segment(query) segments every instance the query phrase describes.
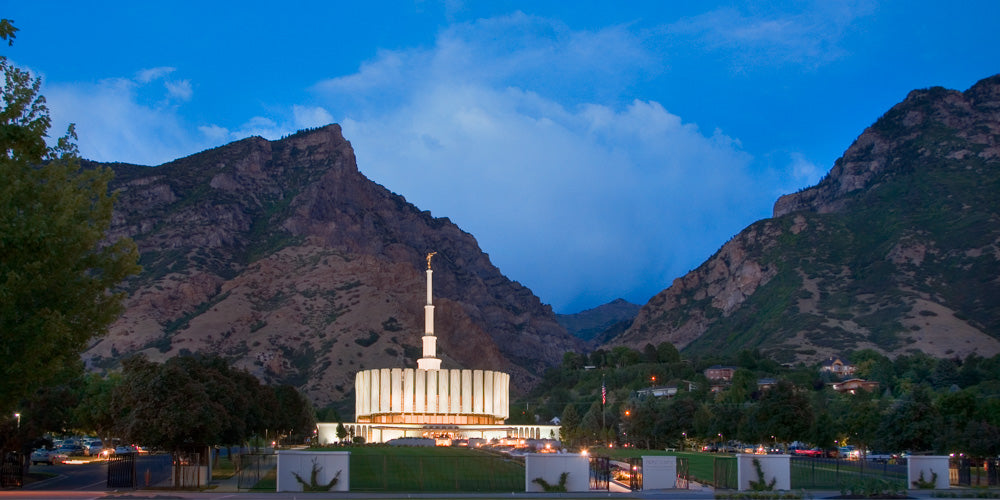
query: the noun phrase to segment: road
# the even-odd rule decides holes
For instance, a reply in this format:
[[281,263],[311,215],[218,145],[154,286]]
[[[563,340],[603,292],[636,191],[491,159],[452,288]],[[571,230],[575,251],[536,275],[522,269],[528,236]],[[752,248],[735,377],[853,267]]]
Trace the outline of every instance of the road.
[[31,473],[43,473],[56,474],[51,478],[26,484],[21,491],[108,491],[106,487],[107,477],[107,467],[105,462],[92,462],[81,464],[39,465],[33,465],[29,468]]

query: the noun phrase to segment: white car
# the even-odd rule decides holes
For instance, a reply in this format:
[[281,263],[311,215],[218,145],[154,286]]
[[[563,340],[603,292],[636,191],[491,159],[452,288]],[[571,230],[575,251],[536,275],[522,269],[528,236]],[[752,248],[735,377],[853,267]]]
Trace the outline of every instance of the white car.
[[96,456],[101,455],[103,448],[103,443],[97,439],[96,441],[92,441],[88,443],[89,451],[90,456]]
[[56,454],[54,450],[49,450],[42,448],[40,448],[33,451],[30,456],[30,461],[32,465],[36,465],[42,463],[53,465],[53,456]]

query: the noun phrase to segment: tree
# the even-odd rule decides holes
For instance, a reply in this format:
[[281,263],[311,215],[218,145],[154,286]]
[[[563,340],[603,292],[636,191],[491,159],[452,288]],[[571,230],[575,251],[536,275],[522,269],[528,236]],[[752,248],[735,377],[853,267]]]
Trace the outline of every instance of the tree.
[[918,452],[927,451],[943,452],[943,443],[935,442],[935,437],[941,426],[940,415],[937,408],[932,403],[929,390],[924,385],[916,385],[911,392],[901,399],[882,419],[878,438],[876,444],[887,450],[906,450]]
[[[813,422],[813,414],[812,405],[808,398],[801,390],[785,380],[781,380],[773,387],[764,392],[754,411],[755,419],[759,424],[759,438],[774,436],[778,442],[789,442],[807,438]],[[825,443],[818,443],[825,447],[831,447],[832,439]]]
[[[108,168],[80,168],[73,127],[51,147],[45,143],[51,121],[44,97],[39,94],[40,80],[9,63],[6,57],[0,56],[0,70],[5,78],[0,93],[0,256],[0,355],[5,360],[0,367],[0,414],[9,415],[18,409],[15,405],[41,387],[53,381],[61,366],[75,365],[88,340],[103,333],[121,312],[123,293],[113,291],[124,279],[138,271],[135,243],[123,238],[111,242],[104,240],[111,223],[114,195],[107,192],[112,173]],[[9,20],[0,20],[0,38],[12,44],[17,30]]]
[[83,430],[89,433],[94,433],[105,443],[110,445],[116,416],[112,411],[111,401],[115,390],[122,382],[121,373],[114,372],[105,377],[95,373],[88,374],[84,379],[80,402],[74,409],[74,415],[77,425]]
[[216,442],[222,431],[226,408],[212,399],[205,387],[176,361],[160,364],[149,361],[140,355],[123,360],[122,383],[114,393],[112,410],[122,416],[116,425],[121,437],[133,442],[174,451],[178,451],[193,446],[205,446]]
[[571,445],[577,440],[580,433],[579,426],[580,428],[581,418],[576,408],[574,403],[570,402],[565,407],[562,413],[561,420],[561,436],[563,441]]
[[675,363],[681,360],[680,354],[676,347],[671,342],[662,342],[656,346],[658,361],[662,363]]
[[305,437],[312,435],[312,430],[315,426],[315,412],[310,402],[294,387],[286,384],[276,387],[274,391],[278,404],[279,411],[277,417],[275,428],[281,432],[287,432],[288,436],[298,442],[304,441]]

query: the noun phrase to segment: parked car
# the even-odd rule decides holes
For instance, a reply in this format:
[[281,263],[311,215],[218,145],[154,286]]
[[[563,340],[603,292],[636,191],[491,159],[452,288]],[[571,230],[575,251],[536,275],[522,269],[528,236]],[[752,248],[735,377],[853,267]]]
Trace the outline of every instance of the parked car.
[[40,448],[33,451],[30,456],[30,461],[32,465],[36,465],[42,463],[53,465],[52,456],[56,454],[55,450],[49,450],[44,448]]
[[896,459],[898,456],[893,454],[882,452],[872,452],[866,455],[866,460],[877,463],[887,463]]
[[792,450],[792,454],[797,456],[814,457],[821,457],[824,453],[821,449],[817,448],[808,449],[800,448]]
[[149,453],[146,449],[136,445],[119,445],[114,449],[114,453],[117,454],[135,453],[142,454]]
[[79,444],[64,444],[58,448],[58,451],[67,455],[68,456],[89,456],[89,448],[83,446]]
[[99,440],[92,441],[88,444],[89,456],[95,456],[100,455],[103,448],[103,443]]

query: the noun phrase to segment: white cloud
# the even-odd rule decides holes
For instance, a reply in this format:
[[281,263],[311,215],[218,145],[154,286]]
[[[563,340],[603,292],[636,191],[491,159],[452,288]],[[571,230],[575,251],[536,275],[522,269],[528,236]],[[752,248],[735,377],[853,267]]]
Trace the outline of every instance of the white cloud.
[[193,94],[191,81],[187,80],[166,81],[161,92],[149,84],[173,72],[173,68],[156,68],[139,72],[133,79],[119,78],[106,79],[92,84],[48,84],[43,90],[51,110],[53,135],[61,135],[70,122],[77,125],[78,143],[82,157],[98,161],[135,163],[146,165],[158,165],[209,148],[251,136],[260,136],[273,140],[299,129],[331,123],[330,114],[321,108],[295,106],[286,121],[264,116],[252,117],[234,130],[215,124],[193,126],[186,122],[176,102],[189,101]]
[[198,131],[211,143],[220,144],[230,139],[232,136],[231,132],[226,128],[212,124],[198,127]]
[[[596,68],[604,63],[635,69],[645,64],[644,57],[633,57],[631,62],[613,61],[616,47],[630,46],[629,37],[614,30],[596,33],[558,33],[552,39],[535,35],[546,26],[535,19],[520,15],[478,23],[482,32],[466,25],[444,32],[433,49],[382,53],[355,73],[321,83],[315,91],[330,103],[350,102],[354,107],[342,121],[345,135],[354,145],[361,172],[437,216],[447,216],[473,234],[505,274],[524,283],[560,311],[622,296],[642,302],[695,265],[748,223],[768,214],[772,200],[767,181],[749,175],[750,156],[740,149],[739,141],[717,130],[707,134],[655,102],[637,99],[622,107],[586,102],[568,106],[534,90],[576,84],[583,79],[577,74],[559,83],[560,72],[547,70],[573,66],[570,45],[579,46],[581,54],[598,45],[608,47],[610,56],[596,62],[591,55],[581,55],[577,73],[591,70],[605,78],[608,86],[622,85],[622,78]],[[502,50],[488,46],[495,37],[491,22],[507,31]],[[378,96],[391,95],[392,106],[381,104]]]
[[333,122],[334,118],[328,111],[321,107],[314,107],[295,105],[293,107],[293,119],[296,129],[302,129],[313,128],[327,125]]
[[186,126],[172,108],[145,105],[137,95],[143,86],[138,81],[126,79],[107,79],[94,84],[81,85],[55,84],[47,85],[43,92],[49,104],[53,121],[53,131],[64,130],[69,123],[76,123],[80,150],[83,157],[100,161],[119,161],[150,165],[157,165],[203,148],[204,144],[190,134]]
[[819,182],[825,173],[824,169],[821,168],[812,162],[806,159],[804,155],[800,153],[792,153],[790,156],[791,161],[790,168],[793,179],[801,186],[812,186]]
[[[853,2],[819,2],[796,4],[801,10],[794,13],[783,7],[777,11],[755,10],[751,13],[732,7],[722,8],[681,20],[671,25],[667,30],[670,37],[681,37],[681,44],[695,43],[713,51],[719,52],[729,59],[735,70],[744,71],[758,67],[770,67],[778,65],[793,64],[809,68],[815,68],[844,57],[846,53],[840,43],[857,18],[870,14],[874,7],[866,0]],[[693,37],[693,42],[685,37]]]
[[136,73],[135,81],[141,84],[145,84],[163,77],[175,71],[175,68],[171,67],[158,67],[154,68],[144,69]]
[[192,86],[189,80],[179,80],[177,81],[166,81],[164,84],[170,98],[188,102],[191,98],[193,93]]

